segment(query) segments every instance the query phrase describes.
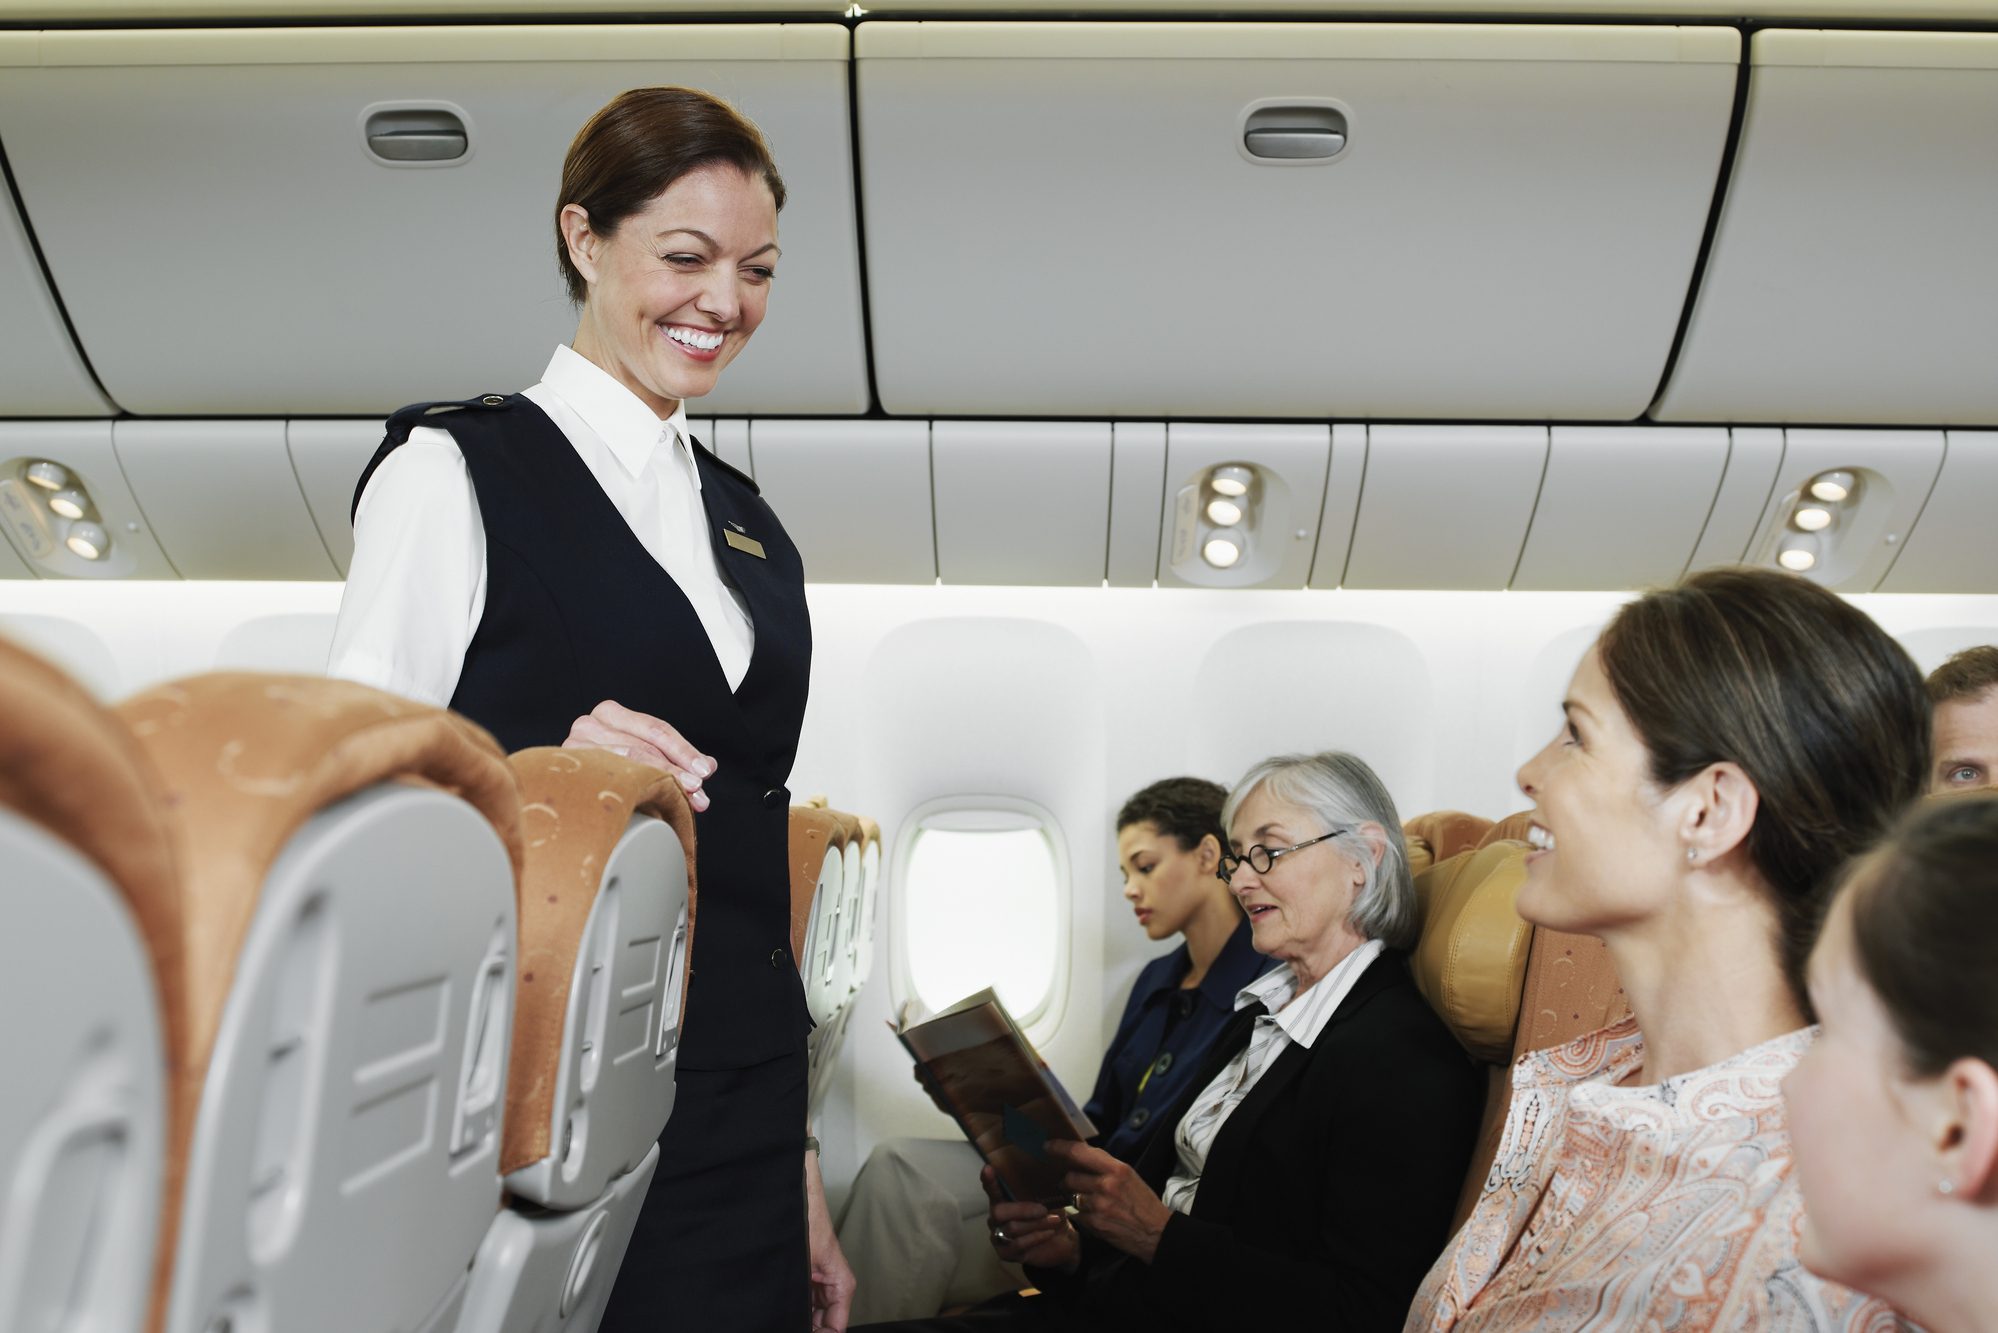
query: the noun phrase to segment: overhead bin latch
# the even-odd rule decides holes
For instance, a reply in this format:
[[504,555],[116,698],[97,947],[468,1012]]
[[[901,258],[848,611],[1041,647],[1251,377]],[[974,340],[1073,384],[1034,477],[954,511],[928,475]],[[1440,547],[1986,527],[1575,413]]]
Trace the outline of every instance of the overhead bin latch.
[[458,108],[436,104],[422,105],[375,105],[364,109],[362,120],[367,150],[377,161],[389,165],[440,165],[461,161],[469,155],[470,137],[463,114]]
[[1332,159],[1343,152],[1348,142],[1347,119],[1339,108],[1324,104],[1275,104],[1262,104],[1251,110],[1244,121],[1243,149],[1250,158],[1267,161],[1308,161]]

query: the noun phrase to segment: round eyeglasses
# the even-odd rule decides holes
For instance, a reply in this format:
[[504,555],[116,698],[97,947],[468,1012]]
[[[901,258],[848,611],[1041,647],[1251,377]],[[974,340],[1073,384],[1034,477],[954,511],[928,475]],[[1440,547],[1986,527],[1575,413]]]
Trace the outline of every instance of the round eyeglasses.
[[1245,861],[1256,874],[1267,874],[1278,859],[1292,853],[1351,831],[1353,826],[1345,826],[1316,837],[1285,847],[1272,849],[1260,844],[1252,845],[1240,857],[1225,851],[1221,856],[1216,874],[1223,883],[1232,883],[1232,875]]

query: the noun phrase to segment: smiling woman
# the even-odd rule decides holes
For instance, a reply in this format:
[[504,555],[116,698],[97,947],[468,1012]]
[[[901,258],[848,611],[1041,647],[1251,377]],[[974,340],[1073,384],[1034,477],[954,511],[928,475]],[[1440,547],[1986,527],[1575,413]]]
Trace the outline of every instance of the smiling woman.
[[452,709],[489,728],[510,751],[543,744],[605,748],[674,773],[699,815],[695,867],[701,892],[699,947],[680,1043],[674,1115],[602,1328],[652,1328],[665,1314],[689,1329],[843,1328],[852,1282],[825,1209],[816,1156],[806,1151],[806,1007],[789,955],[788,778],[803,718],[811,645],[800,556],[751,480],[718,460],[689,435],[685,401],[708,393],[764,320],[775,271],[783,184],[760,131],[727,104],[691,88],[642,88],[617,96],[585,125],[569,149],[554,210],[558,261],[580,317],[573,345],[557,347],[540,383],[521,393],[402,409],[356,489],[354,556],[328,670]]

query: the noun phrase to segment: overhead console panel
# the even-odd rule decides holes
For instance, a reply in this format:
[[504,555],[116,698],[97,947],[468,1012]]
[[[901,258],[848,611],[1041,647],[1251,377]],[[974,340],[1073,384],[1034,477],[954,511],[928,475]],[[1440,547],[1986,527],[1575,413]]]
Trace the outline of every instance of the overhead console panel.
[[1755,34],[1751,47],[1752,74],[1741,142],[1709,261],[1678,364],[1655,413],[1661,420],[1906,424],[1998,424],[1998,221],[1998,33],[1771,30]]
[[727,97],[766,131],[791,194],[779,228],[784,253],[770,318],[703,408],[714,412],[853,413],[868,408],[847,98],[849,34],[837,24],[697,25],[0,32],[0,137],[82,346],[110,395],[137,415],[377,415],[408,401],[458,398],[531,384],[576,323],[557,272],[553,223],[562,158],[574,133],[612,95],[640,84],[693,84]]
[[870,22],[857,28],[859,147],[877,384],[890,413],[1624,420],[1644,412],[1663,373],[1714,192],[1738,71],[1740,36],[1733,28],[1320,23]]

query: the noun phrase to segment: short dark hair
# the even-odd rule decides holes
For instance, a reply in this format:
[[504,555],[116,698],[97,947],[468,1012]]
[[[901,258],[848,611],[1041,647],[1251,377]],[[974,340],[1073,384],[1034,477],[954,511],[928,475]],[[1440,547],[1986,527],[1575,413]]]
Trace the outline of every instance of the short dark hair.
[[592,231],[605,238],[680,178],[705,167],[724,163],[767,185],[780,212],[787,195],[765,138],[754,124],[721,99],[692,88],[665,86],[633,89],[618,95],[591,117],[575,137],[565,159],[555,211],[557,256],[571,300],[580,306],[587,298],[588,285],[570,258],[560,222],[562,209],[573,203],[586,211]]
[[1925,683],[1931,703],[1937,705],[1961,700],[1978,698],[1998,684],[1998,646],[1982,645],[1965,649],[1955,654],[1929,674]]
[[1855,950],[1860,973],[1881,1001],[1903,1046],[1908,1069],[1917,1077],[1933,1078],[1967,1055],[1998,1067],[1998,975],[1990,964],[1998,942],[1998,793],[1985,791],[1943,795],[1921,803],[1894,826],[1880,846],[1855,868],[1848,880]]
[[1119,830],[1141,822],[1153,825],[1161,834],[1174,838],[1183,851],[1195,850],[1205,836],[1214,835],[1221,850],[1226,851],[1229,838],[1219,819],[1228,794],[1219,784],[1197,777],[1176,777],[1153,782],[1130,797],[1121,808],[1115,825]]
[[1602,634],[1598,652],[1610,685],[1649,753],[1653,781],[1675,787],[1718,761],[1737,764],[1756,788],[1760,804],[1746,844],[1749,857],[1769,887],[1778,916],[1778,954],[1797,1000],[1809,1014],[1803,967],[1839,868],[1878,837],[1925,788],[1930,761],[1930,709],[1919,671],[1905,651],[1870,618],[1824,588],[1789,573],[1740,567],[1706,571],[1626,605]]

